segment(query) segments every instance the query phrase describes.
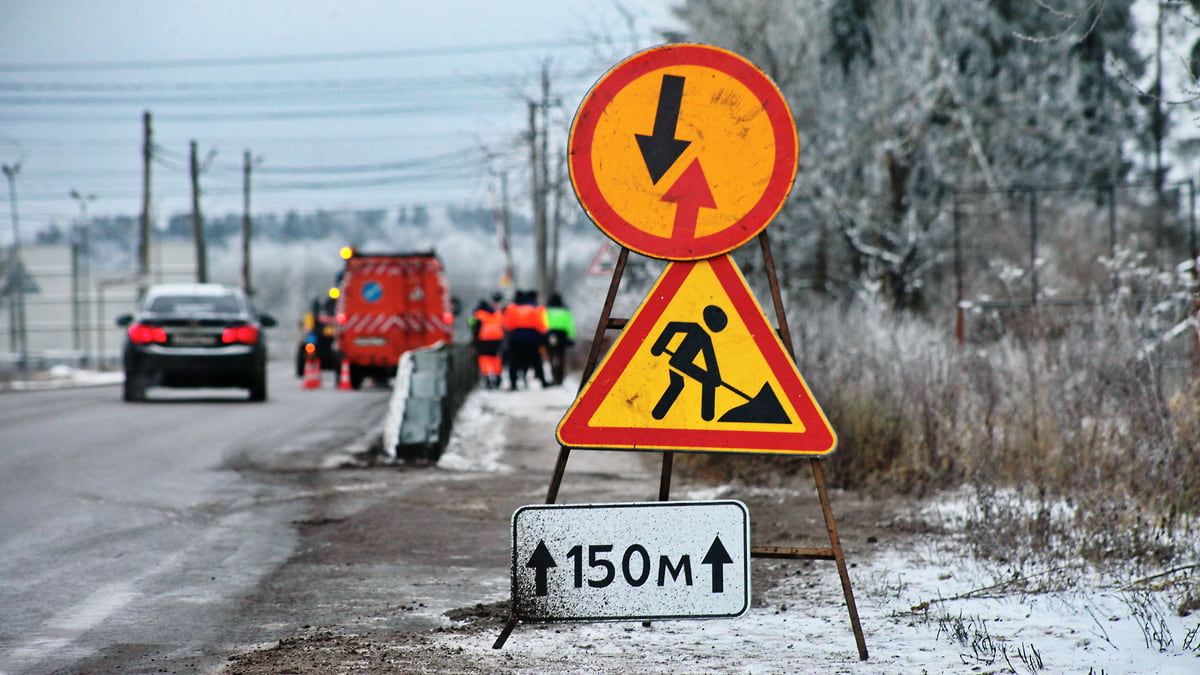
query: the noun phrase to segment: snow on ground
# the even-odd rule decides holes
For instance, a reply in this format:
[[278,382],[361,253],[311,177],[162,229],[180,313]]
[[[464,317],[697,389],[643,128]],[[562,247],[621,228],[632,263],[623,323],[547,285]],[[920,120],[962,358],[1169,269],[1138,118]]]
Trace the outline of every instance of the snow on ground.
[[101,371],[73,368],[66,365],[57,365],[45,371],[24,379],[15,379],[0,385],[0,389],[8,389],[20,391],[38,390],[71,387],[109,385],[121,383],[125,379],[122,371]]
[[[1136,618],[1134,595],[1114,589],[1101,589],[1084,582],[1059,592],[956,599],[937,603],[938,598],[955,598],[990,584],[989,573],[974,561],[961,558],[953,546],[934,545],[906,550],[888,549],[868,559],[854,560],[851,578],[870,658],[860,663],[833,567],[818,563],[800,569],[768,594],[767,604],[737,619],[709,621],[662,621],[645,628],[640,622],[537,625],[519,625],[502,650],[511,659],[504,664],[521,673],[630,673],[630,656],[635,656],[637,673],[735,673],[758,674],[795,672],[903,674],[924,673],[1058,673],[1194,675],[1200,672],[1200,639],[1195,634],[1200,616],[1179,617],[1159,599],[1156,618]],[[467,649],[482,661],[496,658],[492,643],[497,635],[486,633],[437,637],[448,648]],[[1160,650],[1157,642],[1147,645],[1151,632],[1164,630],[1172,642]],[[1163,622],[1148,633],[1142,625]],[[923,603],[931,603],[925,611],[910,611]]]
[[[1131,583],[1167,569],[1102,573],[1081,561],[1062,560],[1039,567],[1026,564],[1018,573],[974,558],[960,528],[964,527],[962,492],[931,500],[923,516],[950,530],[948,534],[916,534],[872,549],[872,555],[849,560],[852,587],[871,658],[860,663],[835,568],[826,562],[767,562],[784,566],[786,577],[766,595],[766,606],[753,608],[737,620],[626,622],[518,625],[500,652],[491,648],[497,633],[435,633],[431,638],[446,650],[464,650],[482,663],[497,660],[513,672],[543,675],[554,673],[777,673],[794,672],[902,674],[927,673],[1039,673],[1200,675],[1200,611],[1178,617],[1180,579],[1189,574],[1194,580],[1200,557],[1194,549],[1191,564],[1176,564],[1176,571],[1142,584]],[[470,395],[456,421],[455,432],[438,466],[453,470],[504,471],[505,423],[513,417],[553,429],[578,387],[574,382],[543,391],[535,386],[520,393],[480,390]],[[692,492],[688,498],[728,498],[730,492],[719,488]]]
[[501,462],[501,457],[509,444],[505,432],[506,422],[515,419],[546,427],[551,434],[546,440],[547,446],[555,443],[552,433],[564,411],[570,406],[578,389],[578,379],[568,377],[561,386],[541,388],[536,383],[517,392],[501,389],[477,389],[470,394],[457,414],[447,446],[438,462],[438,467],[445,470],[497,472],[511,471],[515,468]]

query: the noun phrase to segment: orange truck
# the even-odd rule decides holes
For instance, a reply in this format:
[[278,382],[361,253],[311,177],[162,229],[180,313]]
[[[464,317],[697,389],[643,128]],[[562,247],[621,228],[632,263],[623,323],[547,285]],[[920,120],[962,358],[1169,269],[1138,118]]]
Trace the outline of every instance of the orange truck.
[[341,253],[345,266],[330,296],[336,296],[335,317],[337,327],[336,342],[337,350],[349,365],[349,376],[352,387],[358,389],[367,376],[383,384],[395,374],[401,355],[405,352],[452,339],[454,317],[445,272],[434,251],[390,254],[362,253],[345,247]]

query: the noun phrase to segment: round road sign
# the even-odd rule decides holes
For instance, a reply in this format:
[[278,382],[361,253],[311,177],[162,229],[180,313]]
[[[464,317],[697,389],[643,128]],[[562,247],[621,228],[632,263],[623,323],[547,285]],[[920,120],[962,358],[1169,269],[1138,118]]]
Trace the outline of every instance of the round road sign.
[[580,203],[600,229],[622,246],[649,256],[671,260],[697,260],[724,254],[756,236],[779,211],[789,194],[795,177],[798,158],[796,129],[785,99],[769,78],[746,59],[720,48],[696,44],[672,44],[643,51],[616,65],[595,84],[579,107],[570,133],[569,158],[571,178]]

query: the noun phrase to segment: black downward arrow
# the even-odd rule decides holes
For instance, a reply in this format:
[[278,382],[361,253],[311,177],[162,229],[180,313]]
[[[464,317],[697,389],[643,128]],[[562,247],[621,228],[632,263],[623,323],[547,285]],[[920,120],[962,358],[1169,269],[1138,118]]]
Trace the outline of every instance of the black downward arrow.
[[548,595],[547,583],[547,572],[548,568],[557,566],[543,540],[538,544],[526,565],[528,567],[535,569],[535,596],[544,596]]
[[662,80],[652,135],[635,134],[645,163],[654,183],[658,182],[691,143],[689,141],[675,139],[675,134],[679,116],[685,77],[664,74]]
[[703,559],[701,564],[707,564],[712,565],[712,574],[713,582],[712,587],[712,592],[716,593],[720,593],[724,591],[723,574],[723,566],[734,562],[718,537],[715,538],[713,543]]

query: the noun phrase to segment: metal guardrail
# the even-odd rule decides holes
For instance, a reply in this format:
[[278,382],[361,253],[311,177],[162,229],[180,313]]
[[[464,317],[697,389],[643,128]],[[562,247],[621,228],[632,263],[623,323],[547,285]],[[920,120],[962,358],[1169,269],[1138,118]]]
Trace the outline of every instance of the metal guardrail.
[[448,442],[454,417],[478,379],[477,364],[468,344],[442,344],[434,347],[407,352],[402,355],[394,382],[393,392],[383,432],[382,452],[389,461],[395,462],[409,459],[436,460]]

